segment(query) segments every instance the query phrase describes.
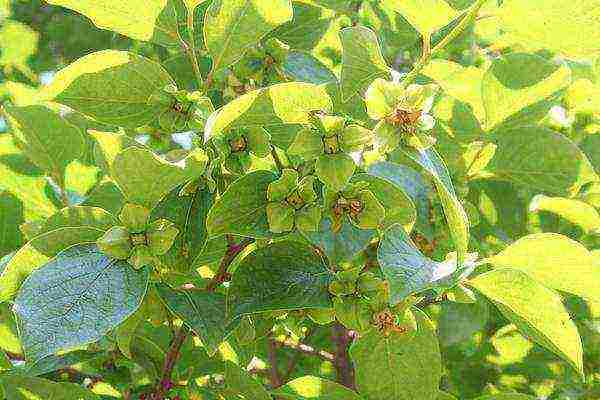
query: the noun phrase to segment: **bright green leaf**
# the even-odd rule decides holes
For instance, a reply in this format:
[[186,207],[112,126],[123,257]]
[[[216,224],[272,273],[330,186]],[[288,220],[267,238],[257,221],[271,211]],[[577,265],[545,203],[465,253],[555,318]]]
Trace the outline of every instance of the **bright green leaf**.
[[8,399],[15,400],[39,400],[43,399],[80,400],[99,400],[98,396],[78,384],[65,382],[55,382],[40,378],[30,377],[14,374],[0,377],[0,386],[4,387]]
[[360,396],[355,392],[338,383],[314,376],[305,376],[295,379],[271,392],[276,396],[284,399],[295,400],[306,400],[310,399],[323,400],[360,400]]
[[592,206],[584,202],[579,200],[556,197],[550,197],[542,195],[538,195],[531,200],[529,210],[533,212],[545,211],[556,214],[570,222],[581,227],[587,233],[595,233],[600,234],[600,213]]
[[459,13],[455,10],[444,0],[384,0],[383,4],[387,5],[399,13],[415,28],[424,36],[429,36],[438,30],[450,23]]

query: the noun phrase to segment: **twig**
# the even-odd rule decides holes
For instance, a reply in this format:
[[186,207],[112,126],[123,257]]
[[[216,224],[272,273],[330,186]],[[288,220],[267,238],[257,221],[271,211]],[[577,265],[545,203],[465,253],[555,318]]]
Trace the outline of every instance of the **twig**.
[[486,0],[477,0],[477,1],[468,12],[449,34],[444,37],[431,51],[427,51],[430,47],[430,36],[423,36],[424,43],[423,48],[423,53],[420,59],[414,66],[412,70],[405,77],[402,81],[402,85],[406,87],[413,82],[421,71],[430,61],[435,54],[442,50],[452,41],[462,33],[467,27],[471,23],[475,20],[481,8]]
[[272,387],[276,388],[282,385],[282,380],[278,370],[277,353],[277,344],[274,338],[269,334],[268,343],[268,358],[270,366],[269,372],[269,379]]
[[221,284],[226,281],[229,277],[227,270],[232,261],[249,245],[255,240],[251,239],[245,239],[239,244],[235,244],[232,237],[228,235],[227,239],[229,243],[228,249],[215,275],[207,285],[206,288],[207,291],[214,291]]
[[326,361],[335,362],[335,356],[327,351],[316,349],[309,345],[302,343],[297,343],[292,341],[288,339],[280,343],[284,346],[291,349],[296,350],[304,354],[313,356],[317,356]]
[[336,372],[336,376],[337,382],[351,389],[355,389],[354,372],[348,353],[348,349],[350,342],[350,338],[348,334],[348,330],[343,326],[336,322],[333,327],[332,338],[336,348],[335,360],[334,364]]

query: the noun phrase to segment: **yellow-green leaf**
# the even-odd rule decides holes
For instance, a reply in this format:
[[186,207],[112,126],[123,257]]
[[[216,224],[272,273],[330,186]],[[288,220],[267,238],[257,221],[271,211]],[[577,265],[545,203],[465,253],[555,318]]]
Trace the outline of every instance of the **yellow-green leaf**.
[[399,13],[415,28],[423,35],[430,35],[451,22],[459,13],[454,9],[444,0],[384,0],[382,4],[387,5]]

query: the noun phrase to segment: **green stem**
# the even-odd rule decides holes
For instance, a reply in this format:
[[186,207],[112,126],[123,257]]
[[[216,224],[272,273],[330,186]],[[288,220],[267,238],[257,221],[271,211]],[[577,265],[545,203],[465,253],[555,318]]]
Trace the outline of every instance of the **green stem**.
[[280,172],[285,168],[279,156],[275,147],[273,146],[271,146],[271,155],[274,161],[276,166]]
[[405,77],[402,81],[402,85],[406,87],[414,81],[421,71],[431,60],[436,54],[442,50],[451,42],[459,36],[476,18],[481,8],[486,0],[477,0],[477,1],[468,12],[449,34],[444,37],[434,48],[429,51],[431,45],[429,35],[424,35],[423,38],[424,43],[423,48],[423,53],[419,61],[415,64],[413,68]]
[[194,10],[188,9],[187,12],[187,27],[188,33],[190,37],[189,41],[189,45],[184,46],[192,63],[193,68],[194,72],[197,82],[199,88],[203,87],[204,83],[198,62],[195,41],[194,13]]

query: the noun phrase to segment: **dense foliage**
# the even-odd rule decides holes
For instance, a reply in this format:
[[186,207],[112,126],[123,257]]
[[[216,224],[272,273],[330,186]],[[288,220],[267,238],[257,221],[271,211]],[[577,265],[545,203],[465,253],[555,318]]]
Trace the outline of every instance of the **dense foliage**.
[[600,399],[600,0],[0,0],[0,400],[49,399],[448,400]]

